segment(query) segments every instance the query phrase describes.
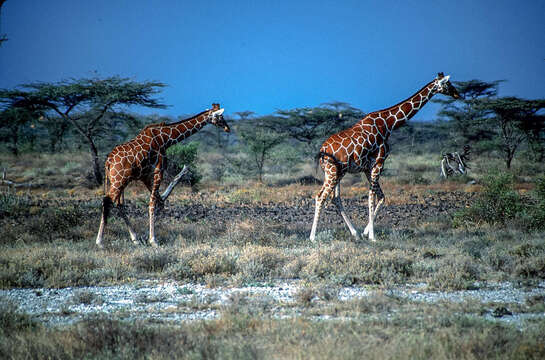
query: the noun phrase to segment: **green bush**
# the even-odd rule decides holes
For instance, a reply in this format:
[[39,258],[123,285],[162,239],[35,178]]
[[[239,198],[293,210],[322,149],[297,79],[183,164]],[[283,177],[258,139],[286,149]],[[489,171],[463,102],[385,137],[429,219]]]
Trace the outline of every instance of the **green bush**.
[[429,278],[428,285],[430,289],[447,290],[459,290],[472,289],[474,285],[474,282],[480,280],[481,269],[470,256],[459,256],[447,257],[439,261],[439,265],[436,271],[433,272]]
[[26,229],[29,234],[32,234],[42,241],[50,242],[56,239],[66,239],[74,241],[83,240],[77,228],[88,215],[88,209],[78,204],[71,204],[64,207],[50,209],[40,209],[40,212],[27,220]]
[[30,197],[26,196],[20,196],[7,192],[9,193],[2,192],[0,195],[0,218],[5,217],[10,217],[15,218],[26,215],[31,207],[31,201]]
[[514,224],[518,227],[525,230],[538,230],[545,229],[545,176],[538,177],[536,180],[535,199],[522,199],[520,195],[513,189],[514,181],[514,176],[511,174],[494,173],[489,175],[483,180],[484,186],[483,192],[472,206],[466,209],[461,210],[454,215],[453,225],[456,227],[477,223],[484,223],[492,225],[499,225]]
[[523,209],[523,205],[519,194],[513,189],[514,177],[512,174],[504,173],[494,173],[487,176],[483,179],[484,189],[480,196],[472,206],[456,213],[454,217],[454,226],[458,226],[470,223],[485,223],[495,225],[504,225],[517,217]]
[[536,206],[531,206],[529,211],[530,215],[530,221],[529,228],[536,230],[545,229],[545,176],[540,176],[542,177],[537,178],[535,192],[537,200]]
[[203,178],[196,166],[196,161],[198,154],[198,144],[194,142],[189,143],[179,143],[168,148],[166,153],[167,159],[167,165],[165,173],[167,178],[171,178],[175,177],[185,164],[190,170],[191,174],[189,178],[189,184],[194,187]]

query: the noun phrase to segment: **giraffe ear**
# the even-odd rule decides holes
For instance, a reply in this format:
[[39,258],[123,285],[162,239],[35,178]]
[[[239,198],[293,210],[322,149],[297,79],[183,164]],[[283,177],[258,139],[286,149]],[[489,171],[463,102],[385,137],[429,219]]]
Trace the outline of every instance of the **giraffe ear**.
[[444,73],[443,72],[439,72],[437,77],[438,79],[442,79],[444,77]]
[[440,79],[440,82],[443,84],[447,83],[449,81],[450,75],[446,76]]
[[224,110],[223,108],[218,110],[217,110],[212,113],[213,116],[218,116],[223,114]]

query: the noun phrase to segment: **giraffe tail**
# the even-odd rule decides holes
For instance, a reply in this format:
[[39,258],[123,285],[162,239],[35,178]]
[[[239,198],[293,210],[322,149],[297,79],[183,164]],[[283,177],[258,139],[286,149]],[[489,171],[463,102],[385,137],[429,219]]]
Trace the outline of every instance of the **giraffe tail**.
[[103,187],[104,195],[102,203],[102,212],[105,225],[107,224],[108,219],[110,212],[111,209],[113,205],[113,202],[108,193],[110,183],[109,180],[109,164],[108,159],[106,159],[105,166],[104,180]]
[[340,163],[334,155],[327,153],[323,151],[321,151],[316,155],[315,159],[316,163],[316,173],[319,165],[319,161],[325,157],[329,157],[333,162],[337,169],[338,170],[341,168]]
[[104,180],[103,187],[104,195],[106,196],[108,192],[109,182],[109,163],[107,158],[105,164]]
[[113,202],[111,198],[107,195],[103,197],[102,208],[102,214],[104,221],[105,226],[107,223],[111,208],[112,208],[113,204]]

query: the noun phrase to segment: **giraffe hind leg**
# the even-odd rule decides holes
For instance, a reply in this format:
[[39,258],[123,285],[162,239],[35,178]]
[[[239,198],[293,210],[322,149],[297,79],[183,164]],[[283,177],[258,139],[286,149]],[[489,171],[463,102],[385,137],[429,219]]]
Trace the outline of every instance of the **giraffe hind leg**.
[[138,244],[137,236],[135,232],[132,228],[129,220],[127,214],[126,214],[124,205],[120,205],[118,208],[120,214],[128,229],[131,240],[134,244]]
[[310,239],[313,243],[315,240],[316,234],[319,217],[323,206],[329,195],[332,191],[332,188],[328,187],[324,184],[321,191],[320,192],[316,197],[315,206],[315,213],[312,227],[310,237]]
[[332,192],[337,183],[337,177],[336,172],[332,171],[327,171],[327,167],[325,173],[326,177],[320,191],[316,196],[315,213],[312,227],[310,237],[310,239],[313,243],[315,240],[316,234],[319,217],[323,206],[328,197]]
[[117,205],[116,207],[118,211],[121,218],[122,218],[128,229],[129,235],[133,243],[136,244],[138,243],[137,236],[130,223],[125,209],[124,194],[124,189],[126,182],[118,185],[115,189],[110,192],[110,196]]
[[100,225],[96,240],[96,245],[101,248],[103,247],[102,243],[103,235],[105,227],[107,224],[108,218],[110,214],[110,211],[113,205],[112,199],[108,196],[104,196],[103,198],[102,205],[102,212]]
[[339,212],[352,235],[356,238],[358,238],[358,233],[357,231],[350,220],[350,219],[344,210],[341,199],[340,194],[340,183],[338,183],[335,188],[335,192],[333,200]]

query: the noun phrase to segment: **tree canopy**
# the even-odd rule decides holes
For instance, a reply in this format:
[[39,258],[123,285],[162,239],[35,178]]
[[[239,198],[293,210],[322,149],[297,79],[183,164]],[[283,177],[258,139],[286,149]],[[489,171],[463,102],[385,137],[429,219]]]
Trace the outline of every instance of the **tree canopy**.
[[319,142],[323,141],[332,134],[352,125],[364,115],[362,111],[342,102],[330,102],[318,107],[311,108],[307,107],[287,110],[279,110],[272,116],[268,117],[267,121],[263,122],[263,126],[284,135],[284,136],[295,140],[304,143],[306,146],[308,154],[314,156]]
[[157,81],[137,82],[126,78],[116,77],[103,78],[105,79],[92,78],[74,79],[53,83],[40,82],[22,85],[15,89],[8,90],[4,89],[0,90],[0,106],[3,110],[12,109],[24,109],[35,114],[45,114],[48,121],[64,121],[70,124],[81,137],[82,141],[89,146],[93,162],[93,170],[96,181],[99,185],[102,181],[101,167],[99,165],[98,151],[95,141],[96,137],[100,137],[102,133],[97,130],[105,119],[115,119],[115,114],[122,113],[127,107],[136,105],[152,108],[162,108],[166,107],[155,97],[166,84]]

